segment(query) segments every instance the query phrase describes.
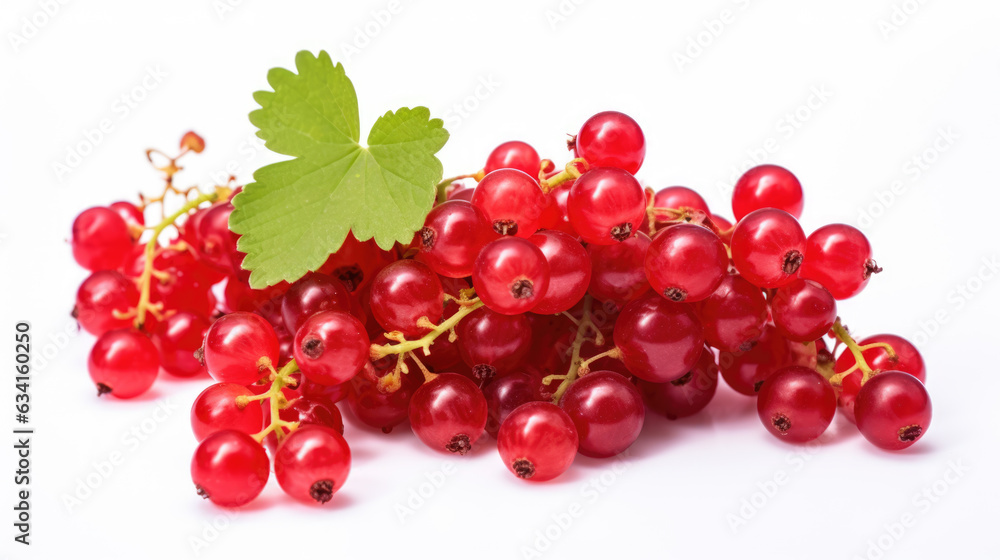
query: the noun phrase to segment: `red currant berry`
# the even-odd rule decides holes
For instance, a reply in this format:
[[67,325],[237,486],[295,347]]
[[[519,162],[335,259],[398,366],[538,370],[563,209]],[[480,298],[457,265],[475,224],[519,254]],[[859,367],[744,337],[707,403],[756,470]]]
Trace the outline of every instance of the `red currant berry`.
[[609,371],[594,371],[576,380],[561,398],[559,405],[571,418],[579,435],[579,452],[585,456],[599,458],[610,457],[623,452],[636,440],[644,423],[645,411],[641,396],[637,389],[622,375]]
[[190,415],[193,432],[198,441],[202,441],[215,432],[226,430],[236,430],[252,436],[262,430],[263,424],[263,415],[260,401],[251,401],[242,406],[236,401],[240,397],[249,397],[253,395],[251,390],[243,386],[231,383],[220,383],[211,385],[201,392],[195,400]]
[[805,256],[800,274],[803,278],[813,280],[823,285],[838,300],[846,299],[860,293],[864,288],[873,274],[882,270],[872,258],[872,250],[869,242],[864,234],[855,228],[844,224],[832,224],[817,229],[806,239]]
[[209,436],[199,444],[191,463],[191,475],[199,495],[222,507],[238,507],[248,503],[258,496],[266,484],[269,474],[269,461],[264,448],[250,436],[245,433],[234,430],[223,430]]
[[349,381],[357,374],[368,360],[369,355],[370,341],[363,324],[350,314],[337,311],[324,311],[311,316],[296,332],[293,349],[293,354],[300,370],[306,378],[314,382],[326,385],[335,385]]
[[930,424],[932,409],[930,398],[924,386],[915,376],[899,371],[881,372],[867,381],[858,392],[855,407],[855,415],[858,428],[868,441],[883,449],[890,450],[900,450],[909,447],[924,435]]
[[209,373],[217,381],[249,385],[266,375],[269,367],[276,367],[279,359],[279,342],[273,327],[262,317],[253,313],[235,312],[221,317],[214,322],[206,335],[203,351],[203,357]]
[[492,151],[487,159],[484,172],[488,174],[496,170],[508,168],[519,170],[532,177],[536,177],[540,170],[540,157],[534,148],[525,142],[517,141],[508,141],[500,145]]
[[567,202],[569,223],[586,243],[601,245],[609,245],[625,241],[634,234],[642,223],[646,212],[646,196],[641,186],[630,173],[614,167],[600,167],[589,170],[577,179],[570,190]]
[[80,266],[90,271],[115,270],[121,267],[129,256],[133,246],[131,234],[125,220],[112,209],[101,207],[92,207],[79,214],[73,223],[71,244],[74,258]]
[[535,482],[543,482],[557,477],[567,470],[575,458],[579,444],[579,437],[573,421],[563,409],[549,402],[529,402],[515,409],[502,423],[498,436],[498,450],[501,458],[507,468],[517,477]]
[[512,237],[505,237],[487,244],[477,258],[473,269],[472,280],[478,296],[490,309],[503,314],[517,314],[526,312],[534,308],[542,299],[547,291],[550,279],[550,269],[543,252],[531,242],[524,239]]
[[539,186],[537,180],[521,171],[514,169],[500,169],[486,175],[475,189],[471,203],[480,209],[495,232],[505,236],[509,235],[527,238],[538,229],[541,216],[547,204],[545,195]]
[[836,411],[836,398],[833,388],[825,378],[813,369],[799,366],[791,366],[779,370],[765,380],[760,387],[757,399],[757,409],[759,418],[770,433],[785,441],[797,443],[803,443],[814,440],[823,434],[831,422]]
[[688,304],[670,302],[657,295],[650,295],[631,302],[621,311],[614,329],[614,342],[622,353],[625,365],[632,374],[648,381],[661,383],[674,380],[691,370],[701,355],[704,342],[702,325]]
[[573,147],[577,156],[584,159],[593,167],[605,166],[619,168],[633,174],[638,171],[643,162],[645,154],[645,140],[641,128],[630,116],[614,111],[606,111],[594,115],[586,121],[573,141]]
[[791,172],[777,165],[765,164],[750,169],[738,180],[733,191],[732,202],[733,211],[737,221],[752,212],[764,208],[777,208],[799,218],[803,209],[803,192],[800,182]]
[[126,399],[135,397],[147,391],[155,381],[159,368],[159,357],[155,346],[148,336],[133,329],[119,329],[106,332],[97,340],[89,355],[88,368],[90,376],[97,386],[98,396],[108,393],[118,398]]
[[647,279],[656,292],[673,302],[696,302],[709,297],[728,273],[729,257],[724,245],[719,237],[706,228],[690,224],[680,224],[664,230],[654,238],[647,252],[644,266]]
[[738,222],[733,232],[731,246],[733,262],[742,276],[755,285],[764,288],[777,288],[790,282],[797,277],[805,249],[805,235],[796,219],[786,212],[776,209],[766,208],[752,212]]
[[486,424],[488,413],[487,403],[482,393],[474,383],[462,375],[451,373],[444,373],[436,376],[430,381],[425,383],[414,393],[409,405],[409,417],[412,429],[419,439],[432,449],[465,455],[482,434]]
[[350,448],[342,435],[333,429],[318,425],[305,425],[294,431],[281,442],[277,450],[274,463],[275,476],[282,489],[289,495],[304,502],[325,504],[330,501],[334,493],[342,487],[349,474],[351,462]]

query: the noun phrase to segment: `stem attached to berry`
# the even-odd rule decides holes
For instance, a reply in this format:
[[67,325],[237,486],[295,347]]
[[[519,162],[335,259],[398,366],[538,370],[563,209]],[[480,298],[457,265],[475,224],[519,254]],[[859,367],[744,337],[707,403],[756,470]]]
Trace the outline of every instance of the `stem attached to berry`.
[[296,361],[293,359],[278,371],[271,367],[272,386],[263,394],[251,396],[241,396],[236,398],[237,406],[241,408],[247,406],[250,402],[267,400],[270,411],[270,423],[263,430],[252,436],[257,442],[262,442],[267,435],[273,431],[279,442],[286,435],[282,429],[286,429],[291,432],[298,428],[299,423],[280,420],[280,410],[287,407],[289,403],[285,398],[282,389],[287,386],[293,386],[297,381],[290,375],[298,370]]
[[412,341],[400,340],[398,344],[372,345],[370,351],[370,358],[375,361],[392,354],[403,354],[422,348],[424,355],[430,355],[430,347],[437,338],[445,333],[449,333],[449,341],[454,339],[453,329],[463,318],[484,305],[479,298],[459,302],[460,308],[451,317],[437,325],[428,324],[429,332],[421,338]]
[[147,312],[158,313],[159,305],[150,303],[150,292],[152,277],[155,275],[160,278],[158,274],[154,274],[153,264],[156,254],[158,237],[166,227],[170,226],[178,219],[205,202],[215,202],[224,196],[228,196],[229,191],[228,187],[220,187],[211,193],[203,194],[188,202],[175,212],[167,217],[152,229],[152,236],[146,244],[144,268],[139,280],[140,298],[135,310],[135,327],[141,330],[145,322]]
[[832,330],[837,339],[841,341],[853,355],[855,359],[855,366],[841,373],[834,375],[829,379],[831,384],[836,385],[840,385],[845,377],[857,369],[860,369],[863,375],[862,381],[862,385],[878,372],[870,367],[864,357],[863,351],[874,348],[884,348],[891,359],[896,359],[896,354],[891,345],[884,343],[875,343],[863,346],[859,346],[847,330],[842,324],[841,319],[838,317],[833,325]]
[[470,178],[476,180],[477,182],[482,180],[485,175],[485,170],[481,170],[473,174],[460,175],[444,179],[438,183],[436,187],[437,195],[437,202],[443,202],[447,200],[447,195],[446,188],[456,181]]
[[543,385],[558,379],[562,380],[552,397],[552,402],[557,404],[570,385],[581,375],[585,375],[588,371],[589,363],[602,357],[611,356],[616,352],[616,348],[587,360],[582,360],[580,354],[583,343],[590,339],[589,335],[593,333],[596,344],[601,345],[603,341],[603,335],[597,326],[593,323],[591,311],[593,301],[592,296],[588,294],[584,298],[582,318],[577,323],[577,331],[572,347],[572,351],[569,369],[565,375],[550,375],[543,379]]
[[549,193],[561,184],[579,177],[590,168],[588,164],[583,158],[575,158],[565,165],[564,170],[549,178],[540,181],[540,185],[544,193]]

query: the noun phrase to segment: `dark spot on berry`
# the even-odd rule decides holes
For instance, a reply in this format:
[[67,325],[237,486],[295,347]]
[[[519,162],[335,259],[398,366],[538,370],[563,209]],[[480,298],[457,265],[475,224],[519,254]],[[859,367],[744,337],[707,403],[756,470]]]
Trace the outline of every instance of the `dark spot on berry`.
[[393,428],[390,426],[385,426],[381,428],[381,430],[384,434],[388,434],[391,433]]
[[319,339],[314,337],[310,337],[302,342],[302,351],[305,356],[311,359],[317,359],[322,355],[325,348],[323,342]]
[[633,225],[629,221],[612,227],[610,233],[612,238],[617,241],[622,242],[630,238],[633,230]]
[[313,483],[309,490],[309,494],[313,499],[322,504],[328,502],[332,498],[334,486],[333,481],[326,479]]
[[795,273],[799,268],[803,259],[802,253],[794,249],[785,254],[782,266],[783,273],[790,275]]
[[204,499],[209,499],[209,494],[206,490],[206,489],[199,485],[196,485],[196,493]]
[[772,424],[780,433],[785,434],[790,430],[791,426],[791,422],[786,416],[779,414],[772,419]]
[[360,285],[363,281],[364,277],[363,271],[356,265],[347,265],[349,266],[340,267],[334,270],[332,275],[341,280],[347,287],[349,291],[354,292]]
[[759,392],[760,389],[763,384],[763,381],[755,381],[753,385],[753,389],[755,393]]
[[746,341],[742,343],[739,347],[739,352],[749,352],[757,343],[756,339],[755,341]]
[[686,291],[680,288],[671,287],[664,290],[663,295],[669,300],[675,302],[681,302],[685,300],[687,296]]
[[681,386],[685,385],[690,382],[693,378],[693,373],[694,372],[690,371],[685,374],[679,378],[674,380],[670,381],[671,385],[676,386]]
[[454,436],[448,444],[446,444],[445,449],[450,452],[464,455],[471,450],[471,441],[468,435],[463,434],[459,434]]
[[472,367],[472,372],[475,377],[480,383],[480,387],[490,383],[496,376],[497,372],[496,368],[494,366],[487,364],[478,364]]
[[198,360],[199,364],[203,366],[205,365],[204,352],[204,347],[200,347],[194,351],[193,355],[196,360]]
[[871,275],[879,273],[883,271],[883,269],[877,265],[876,261],[872,259],[868,259],[865,263],[865,266],[863,276],[865,280],[869,279]]
[[530,479],[535,473],[535,468],[532,462],[524,457],[516,460],[512,463],[512,468],[517,477],[524,479]]
[[435,243],[436,238],[436,234],[434,230],[430,228],[425,226],[419,232],[422,247],[424,250],[428,250],[432,249]]
[[507,219],[497,219],[499,220],[494,220],[492,226],[495,232],[501,235],[516,235],[518,230],[518,225],[515,220]]
[[532,297],[533,293],[533,284],[530,280],[522,279],[514,282],[511,286],[511,294],[516,299],[523,299]]
[[898,437],[901,442],[912,442],[919,438],[922,434],[922,427],[919,425],[910,425],[899,429]]
[[112,388],[104,383],[96,383],[97,391],[97,396],[99,397],[107,393],[112,392]]
[[74,306],[71,312],[71,316],[74,320],[79,318],[79,311],[77,306]]

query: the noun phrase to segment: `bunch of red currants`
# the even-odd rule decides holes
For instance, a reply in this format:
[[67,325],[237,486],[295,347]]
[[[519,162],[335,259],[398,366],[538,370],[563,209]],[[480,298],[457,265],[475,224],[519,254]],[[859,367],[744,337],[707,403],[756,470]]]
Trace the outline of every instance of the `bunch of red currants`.
[[[438,187],[438,201],[411,242],[386,251],[350,236],[322,267],[293,283],[252,290],[228,221],[234,189],[222,185],[207,193],[172,186],[180,157],[205,147],[194,132],[183,136],[180,156],[165,159],[166,188],[160,197],[85,210],[74,222],[72,244],[77,263],[94,273],[79,288],[74,313],[84,329],[98,337],[87,366],[99,393],[127,399],[148,390],[160,370],[184,378],[208,373],[216,382],[197,396],[190,418],[199,444],[190,469],[199,494],[222,506],[240,506],[259,495],[272,469],[282,489],[297,499],[325,504],[344,483],[352,462],[338,403],[346,403],[357,422],[388,432],[406,420],[424,444],[443,453],[468,454],[486,432],[495,437],[502,462],[517,478],[547,481],[567,471],[577,454],[609,458],[626,450],[639,436],[647,409],[674,419],[696,414],[712,401],[720,375],[736,392],[756,397],[760,421],[777,438],[797,443],[815,440],[829,427],[838,407],[875,446],[894,451],[910,446],[926,432],[932,414],[922,357],[912,344],[897,335],[877,335],[856,342],[838,318],[837,301],[856,296],[880,269],[862,232],[843,223],[825,226],[806,236],[798,221],[803,208],[802,186],[792,173],[775,165],[755,166],[738,179],[731,201],[736,225],[710,211],[701,195],[686,187],[644,188],[634,177],[645,157],[645,139],[636,121],[619,112],[605,112],[592,116],[568,143],[574,157],[561,169],[523,142],[505,142],[490,154],[482,171],[445,180]],[[184,198],[182,207],[151,229],[145,226],[145,208],[172,193]],[[158,238],[167,229],[175,233],[167,243]]]

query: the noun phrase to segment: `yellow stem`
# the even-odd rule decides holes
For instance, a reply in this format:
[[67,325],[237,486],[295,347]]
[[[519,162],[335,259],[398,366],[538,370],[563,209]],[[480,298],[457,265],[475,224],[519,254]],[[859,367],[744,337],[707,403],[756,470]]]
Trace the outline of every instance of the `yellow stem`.
[[425,356],[430,354],[430,347],[437,338],[443,334],[451,331],[463,318],[484,305],[480,299],[476,298],[462,303],[459,309],[451,317],[434,327],[425,335],[419,339],[412,341],[403,340],[396,344],[389,344],[381,345],[373,344],[370,349],[370,356],[373,362],[392,354],[403,354],[422,348]]
[[[895,356],[894,350],[887,344],[881,343],[863,346],[859,346],[843,325],[839,316],[833,325],[832,330],[837,339],[842,342],[853,355],[856,362],[855,367],[863,372],[862,384],[866,383],[875,373],[872,368],[868,365],[863,355],[864,350],[875,347],[881,347],[886,348],[890,356]],[[841,384],[844,377],[853,372],[856,368],[851,369],[831,377],[830,380],[831,384],[836,385]]]
[[552,402],[557,404],[565,392],[581,373],[580,369],[584,361],[580,355],[582,346],[587,339],[590,331],[600,334],[599,329],[593,324],[591,316],[592,296],[588,294],[584,297],[583,310],[583,315],[578,324],[577,332],[572,347],[572,351],[569,369],[565,376],[549,376],[545,379],[562,379],[552,398]]
[[136,309],[135,327],[141,330],[145,322],[147,311],[151,310],[150,297],[151,280],[154,275],[153,264],[157,247],[157,239],[165,228],[173,224],[176,220],[204,202],[213,202],[219,199],[223,192],[220,188],[211,193],[203,194],[187,203],[174,213],[167,217],[152,229],[152,236],[147,243],[145,249],[145,259],[144,268],[139,280],[140,296]]
[[287,428],[289,432],[293,431],[298,428],[298,423],[285,421],[280,419],[280,410],[288,405],[281,390],[295,381],[290,375],[298,370],[297,364],[293,358],[280,371],[276,371],[271,367],[273,380],[270,388],[263,394],[250,397],[237,397],[237,406],[245,406],[248,402],[268,399],[270,414],[270,423],[260,432],[252,436],[257,442],[262,442],[267,435],[274,432],[279,443],[285,434],[282,428]]

